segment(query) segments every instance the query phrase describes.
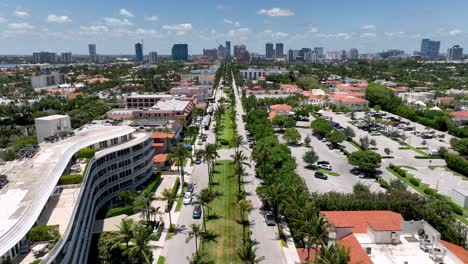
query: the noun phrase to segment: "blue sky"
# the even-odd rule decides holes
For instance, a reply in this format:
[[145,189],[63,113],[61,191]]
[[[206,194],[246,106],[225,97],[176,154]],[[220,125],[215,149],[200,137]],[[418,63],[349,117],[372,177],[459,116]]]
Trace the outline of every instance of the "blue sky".
[[189,53],[200,54],[203,48],[213,48],[217,46],[217,41],[231,40],[232,44],[245,44],[250,51],[264,53],[264,42],[284,42],[285,50],[292,48],[323,46],[327,50],[336,50],[358,48],[360,52],[377,52],[385,49],[396,48],[411,52],[419,49],[421,38],[428,37],[441,41],[441,52],[445,52],[448,47],[457,44],[461,45],[468,49],[468,0],[448,0],[444,1],[426,0],[326,0],[292,0],[288,1],[272,0],[239,0],[235,1],[191,0],[168,1],[156,0],[64,0],[60,1],[42,0],[0,0],[0,54],[27,54],[41,50],[59,52],[69,51],[80,54],[87,54],[87,43],[97,43],[98,54],[130,54],[134,53],[133,44],[144,38],[144,52],[156,51],[160,54],[169,54],[173,43],[189,43]]

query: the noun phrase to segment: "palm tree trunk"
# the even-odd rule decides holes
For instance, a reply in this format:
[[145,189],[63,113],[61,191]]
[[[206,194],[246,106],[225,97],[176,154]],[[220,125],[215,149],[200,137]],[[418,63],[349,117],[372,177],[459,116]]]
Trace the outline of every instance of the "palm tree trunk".
[[203,222],[204,232],[206,232],[206,220],[205,209],[202,205],[203,210],[202,214],[203,212]]
[[170,226],[169,227],[172,225],[171,217],[171,213],[170,210],[168,211],[169,215]]
[[195,243],[196,251],[198,251],[198,236],[195,236]]

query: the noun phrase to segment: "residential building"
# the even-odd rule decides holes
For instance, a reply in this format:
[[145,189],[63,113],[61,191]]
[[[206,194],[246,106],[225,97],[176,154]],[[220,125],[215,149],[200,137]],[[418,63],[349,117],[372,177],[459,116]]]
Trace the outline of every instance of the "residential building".
[[223,46],[220,44],[217,49],[217,58],[220,60],[224,60],[225,56],[225,50],[224,46]]
[[172,48],[172,59],[178,61],[184,61],[188,60],[188,44],[174,44]]
[[96,51],[96,44],[90,44],[88,45],[89,53],[89,58],[91,62],[93,62],[97,63],[98,61],[98,57]]
[[253,80],[257,80],[261,77],[265,77],[265,70],[263,69],[249,68],[247,69],[241,69],[240,71],[240,75],[245,79]]
[[340,58],[340,52],[338,51],[328,51],[327,54],[327,59],[330,60],[339,60]]
[[158,56],[157,52],[150,52],[149,55],[149,63],[154,64],[158,62]]
[[70,52],[64,52],[66,53],[61,53],[61,62],[65,64],[69,64],[72,63],[72,53]]
[[194,85],[192,86],[181,86],[175,87],[170,89],[169,93],[172,95],[176,96],[176,95],[189,97],[196,98],[198,102],[204,102],[211,94],[211,87],[207,85]]
[[292,111],[293,108],[290,106],[286,104],[278,104],[274,105],[271,105],[270,108],[269,119],[271,120],[276,116],[286,116],[284,117],[290,116],[294,114]]
[[386,51],[377,54],[383,59],[397,58],[402,56],[403,54],[404,56],[404,52],[403,50],[399,50],[394,49]]
[[138,62],[142,62],[143,60],[143,44],[139,42],[135,44],[135,61]]
[[320,211],[331,226],[328,243],[329,247],[334,244],[348,248],[350,252],[350,264],[362,263],[360,264],[412,263],[431,264],[435,263],[458,264],[467,263],[468,257],[468,253],[461,247],[443,240],[441,240],[441,234],[426,222],[424,220],[416,221],[405,221],[400,214],[390,211]]
[[454,97],[438,97],[435,102],[437,104],[435,105],[443,106],[451,104],[455,99]]
[[317,63],[318,61],[318,57],[316,53],[314,52],[316,51],[310,50],[312,51],[307,51],[304,55],[304,61],[307,63]]
[[140,109],[149,108],[153,106],[159,101],[163,99],[170,99],[174,96],[166,94],[165,94],[133,94],[126,97],[126,108],[129,109]]
[[203,56],[208,57],[215,60],[216,59],[218,58],[217,53],[217,49],[203,49]]
[[348,54],[348,59],[353,60],[357,60],[359,57],[358,49],[354,48],[350,49],[350,50]]
[[314,47],[314,52],[317,54],[318,58],[323,58],[324,56],[324,51],[323,47]]
[[284,51],[284,47],[283,43],[276,43],[275,46],[275,58],[283,58],[284,54],[283,55]]
[[225,44],[224,56],[226,60],[229,60],[231,57],[231,43],[230,41],[226,41]]
[[32,57],[33,61],[33,63],[56,63],[57,61],[57,57],[56,53],[48,52],[35,52]]
[[414,103],[418,101],[420,101],[426,103],[435,100],[435,93],[433,92],[409,92],[407,93],[399,93],[398,96],[399,97],[404,101],[410,103]]
[[63,84],[64,82],[64,74],[60,74],[59,72],[53,72],[49,75],[45,75],[35,76],[31,77],[31,84],[32,88],[42,88],[56,85]]
[[159,100],[156,104],[149,108],[140,110],[135,110],[133,113],[135,118],[151,119],[172,120],[177,120],[182,119],[187,122],[191,117],[191,111],[195,104],[193,103],[197,99],[185,98],[172,98],[168,99]]
[[351,111],[361,111],[368,107],[368,101],[355,95],[343,93],[343,94],[334,93],[336,94],[330,94],[329,96],[331,104],[332,103],[339,107],[343,107],[342,106],[346,107]]
[[289,49],[288,52],[288,61],[294,61],[295,57],[294,59],[294,51],[291,49]]
[[423,57],[430,58],[436,58],[439,56],[440,42],[441,41],[436,41],[428,39],[422,39],[421,43],[421,47],[420,52]]
[[152,134],[150,138],[153,140],[152,146],[154,150],[154,154],[156,155],[158,154],[165,153],[167,154],[172,146],[177,144],[177,142],[174,142],[176,138],[175,137],[176,133],[159,132],[155,132],[157,133]]
[[275,52],[274,48],[273,43],[266,43],[265,50],[265,58],[269,59],[274,58],[275,54]]
[[456,45],[451,48],[448,49],[447,54],[447,60],[450,61],[461,61],[463,58],[463,48],[458,45]]
[[468,111],[454,111],[456,112],[451,112],[450,115],[452,117],[453,121],[458,123],[461,124],[462,124],[468,121]]
[[249,62],[250,58],[249,52],[247,50],[245,45],[235,45],[234,48],[234,57],[238,63],[245,63]]
[[[32,158],[26,158],[20,163],[13,164],[14,175],[9,176],[9,184],[3,187],[0,196],[2,203],[2,214],[0,214],[0,262],[5,261],[8,257],[14,264],[30,252],[31,246],[27,235],[30,229],[36,225],[58,225],[59,239],[41,260],[42,263],[87,263],[93,233],[95,232],[95,221],[98,211],[107,206],[114,200],[120,191],[133,190],[150,180],[154,173],[152,158],[153,151],[149,134],[138,132],[133,128],[126,126],[106,126],[102,124],[87,127],[74,131],[75,135],[62,138],[57,142],[50,141],[41,143],[37,152]],[[71,172],[83,175],[83,182],[76,185],[62,185],[59,180],[63,175]],[[84,147],[96,150],[94,157],[85,162],[77,159],[77,152]],[[62,193],[67,193],[74,198],[65,202]]]
[[340,55],[340,60],[344,61],[345,60],[346,60],[348,56],[347,55],[347,54],[346,50],[341,50]]

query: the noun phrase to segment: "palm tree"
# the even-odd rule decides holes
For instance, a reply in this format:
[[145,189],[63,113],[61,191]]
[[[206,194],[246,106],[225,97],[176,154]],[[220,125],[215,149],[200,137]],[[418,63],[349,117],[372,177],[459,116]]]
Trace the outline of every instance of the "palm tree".
[[[194,252],[191,259],[189,259],[189,263],[192,264],[210,264],[214,263],[211,259],[210,261],[208,254],[202,251],[198,250],[199,251]],[[187,258],[188,260],[188,257]]]
[[325,247],[321,249],[320,256],[319,254],[317,258],[319,264],[345,264],[349,263],[350,259],[349,253],[349,249],[345,247],[341,246],[339,246],[335,244],[329,247]]
[[242,177],[245,173],[243,166],[244,165],[248,167],[251,167],[250,163],[247,162],[248,158],[246,157],[242,151],[238,150],[230,157],[232,157],[235,164],[234,171],[235,175],[237,176],[238,188],[238,193],[240,196],[241,192],[241,181]]
[[183,164],[185,159],[191,156],[190,155],[190,154],[186,147],[183,144],[179,143],[176,148],[172,149],[172,150],[170,154],[170,159],[176,162],[181,178],[181,183],[183,187],[184,185],[184,171]]
[[155,208],[151,206],[151,205],[153,198],[154,193],[152,192],[145,192],[144,191],[136,198],[135,202],[135,205],[134,210],[137,212],[141,212],[143,218],[148,222],[152,221],[151,220],[151,215]]
[[202,215],[204,231],[206,231],[206,217],[208,213],[209,215],[209,203],[215,199],[216,195],[211,189],[205,188],[200,191],[200,192],[197,196],[197,201],[194,203],[201,205],[202,209]]
[[234,138],[234,143],[235,151],[236,153],[239,149],[241,144],[242,144],[243,136],[239,135],[238,136]]
[[151,263],[152,253],[148,244],[151,239],[153,239],[152,233],[152,229],[148,227],[141,225],[136,225],[133,232],[133,236],[131,241],[132,245],[124,251],[124,254],[129,256],[130,259],[137,263],[143,263],[147,264]]
[[200,225],[195,224],[191,224],[190,226],[191,230],[189,231],[187,241],[194,237],[195,239],[195,243],[196,251],[198,251],[198,239],[201,234],[202,234],[202,230]]
[[171,216],[171,208],[168,207],[173,204],[176,200],[177,198],[177,193],[173,192],[169,189],[164,189],[162,193],[162,199],[167,202],[166,211],[169,215],[169,218],[170,226],[172,225]]
[[247,167],[251,167],[251,164],[247,161],[249,160],[247,156],[245,156],[245,155],[241,150],[237,150],[231,157],[233,158],[234,163],[247,166]]
[[241,184],[242,186],[241,180],[243,175],[245,175],[245,171],[244,167],[238,164],[235,164],[234,169],[234,173],[237,177],[238,189],[238,196],[240,199],[241,191]]
[[258,263],[264,260],[263,256],[259,258],[256,257],[256,247],[255,249],[250,241],[245,242],[242,247],[237,250],[237,253],[242,263],[247,264],[253,264]]
[[219,155],[217,151],[217,145],[215,144],[207,144],[205,150],[202,154],[204,161],[207,162],[208,168],[208,173],[210,186],[211,186],[212,180],[212,176],[214,169],[214,165],[216,162],[216,158],[220,156]]
[[134,220],[131,218],[126,218],[128,219],[123,219],[120,223],[118,227],[118,230],[113,238],[114,242],[113,244],[113,248],[117,248],[123,243],[125,243],[127,249],[129,245],[129,243],[133,237],[134,230],[135,224]]
[[241,223],[243,228],[243,241],[247,240],[246,239],[245,236],[245,229],[244,231],[246,224],[245,226],[246,221],[248,223],[248,219],[246,220],[246,213],[250,212],[252,209],[252,205],[250,201],[246,199],[240,199],[237,204],[239,208],[240,212],[241,219],[240,220]]

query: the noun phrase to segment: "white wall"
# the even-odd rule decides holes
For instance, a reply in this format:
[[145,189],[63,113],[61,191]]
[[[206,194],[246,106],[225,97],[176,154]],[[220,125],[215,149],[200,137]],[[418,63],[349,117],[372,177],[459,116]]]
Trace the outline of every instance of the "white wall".
[[35,125],[38,143],[43,142],[45,137],[48,137],[53,135],[59,131],[68,130],[72,130],[71,124],[69,116],[57,115],[53,116],[45,117],[35,119]]

